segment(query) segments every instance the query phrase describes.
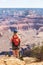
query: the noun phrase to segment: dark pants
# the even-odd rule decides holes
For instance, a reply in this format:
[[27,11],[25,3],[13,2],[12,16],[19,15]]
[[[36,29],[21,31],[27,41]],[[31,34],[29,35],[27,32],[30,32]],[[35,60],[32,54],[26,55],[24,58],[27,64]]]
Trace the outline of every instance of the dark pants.
[[21,45],[15,46],[13,42],[12,41],[12,50],[19,50],[20,46]]

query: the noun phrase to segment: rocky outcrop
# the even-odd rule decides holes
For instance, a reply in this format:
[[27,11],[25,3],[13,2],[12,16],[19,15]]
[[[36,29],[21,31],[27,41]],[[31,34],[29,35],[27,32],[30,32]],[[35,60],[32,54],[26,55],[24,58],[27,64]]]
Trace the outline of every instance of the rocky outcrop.
[[25,65],[25,62],[21,60],[14,57],[3,57],[1,58],[0,59],[0,65]]

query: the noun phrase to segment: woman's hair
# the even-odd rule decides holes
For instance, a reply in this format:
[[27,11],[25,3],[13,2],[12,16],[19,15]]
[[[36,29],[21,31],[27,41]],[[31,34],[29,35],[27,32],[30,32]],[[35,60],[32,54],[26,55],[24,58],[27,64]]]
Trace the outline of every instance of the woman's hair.
[[14,32],[15,33],[19,32],[15,29]]

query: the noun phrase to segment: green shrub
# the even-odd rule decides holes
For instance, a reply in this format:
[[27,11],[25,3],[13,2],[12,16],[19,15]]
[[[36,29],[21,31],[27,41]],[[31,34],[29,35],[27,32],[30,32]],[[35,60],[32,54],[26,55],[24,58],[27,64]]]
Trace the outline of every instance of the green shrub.
[[31,56],[34,57],[35,57],[40,60],[43,60],[43,46],[36,46],[38,47],[33,47],[31,51]]

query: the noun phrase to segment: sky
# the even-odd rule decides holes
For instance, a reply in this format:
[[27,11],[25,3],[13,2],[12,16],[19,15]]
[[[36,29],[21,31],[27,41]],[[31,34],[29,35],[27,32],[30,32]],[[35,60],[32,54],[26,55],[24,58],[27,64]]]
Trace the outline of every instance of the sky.
[[43,8],[43,0],[0,0],[0,8]]

